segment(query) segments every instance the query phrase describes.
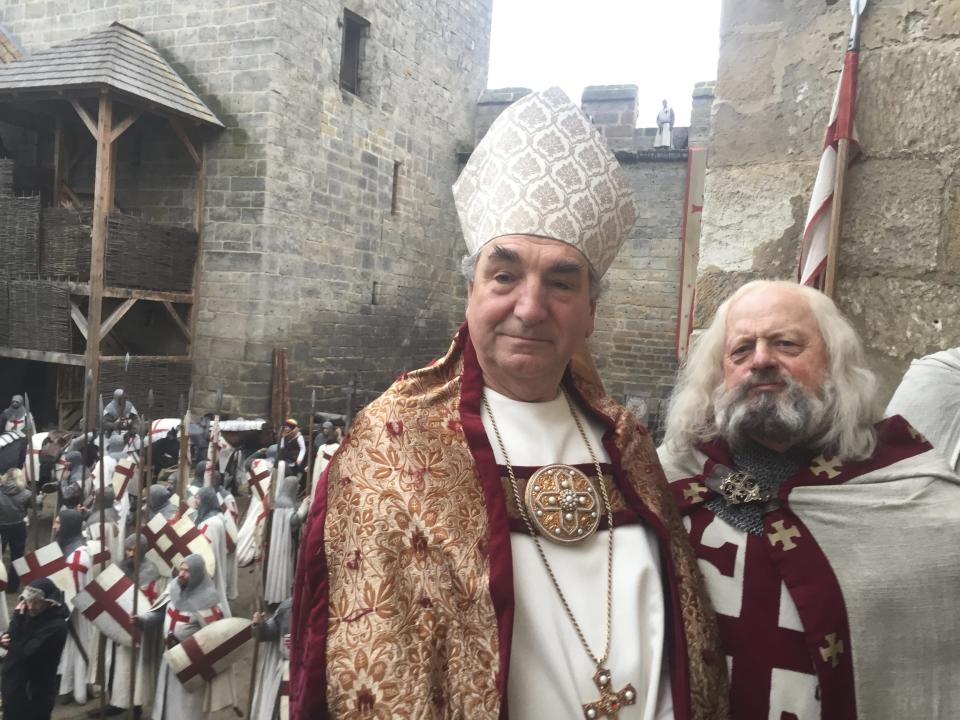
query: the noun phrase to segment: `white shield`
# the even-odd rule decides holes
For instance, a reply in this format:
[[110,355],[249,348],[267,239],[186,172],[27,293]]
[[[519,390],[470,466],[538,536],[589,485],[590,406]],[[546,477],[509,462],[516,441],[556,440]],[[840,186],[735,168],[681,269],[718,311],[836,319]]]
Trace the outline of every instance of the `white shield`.
[[182,517],[174,522],[169,522],[158,512],[144,528],[143,533],[147,537],[148,546],[147,557],[156,564],[162,573],[169,574],[174,572],[189,554],[198,554],[203,557],[208,574],[212,577],[215,569],[215,557],[210,543],[196,527],[190,518]]
[[204,627],[180,643],[164,653],[164,658],[172,670],[187,690],[195,691],[232,665],[238,659],[245,644],[252,640],[252,625],[250,620],[242,618],[229,618],[216,621]]
[[121,570],[116,564],[111,564],[81,592],[74,597],[74,606],[102,632],[111,639],[127,647],[132,646],[130,619],[133,610],[134,594],[138,596],[137,605],[139,613],[145,611],[149,602],[145,596]]

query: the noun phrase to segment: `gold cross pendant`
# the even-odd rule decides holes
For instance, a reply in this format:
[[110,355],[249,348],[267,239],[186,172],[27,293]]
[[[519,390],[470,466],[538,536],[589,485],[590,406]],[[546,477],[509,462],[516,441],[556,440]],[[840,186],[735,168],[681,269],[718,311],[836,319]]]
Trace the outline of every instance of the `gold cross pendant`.
[[583,705],[584,717],[588,720],[595,720],[599,718],[610,718],[617,719],[619,710],[624,706],[636,704],[636,692],[632,685],[628,684],[618,692],[611,691],[611,675],[607,669],[600,667],[592,679],[602,695],[599,700]]

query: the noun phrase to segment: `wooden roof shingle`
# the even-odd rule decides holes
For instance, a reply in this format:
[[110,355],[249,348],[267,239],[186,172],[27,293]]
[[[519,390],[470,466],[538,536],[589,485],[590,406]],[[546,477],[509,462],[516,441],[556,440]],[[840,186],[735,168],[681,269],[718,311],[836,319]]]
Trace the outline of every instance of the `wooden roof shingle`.
[[0,66],[0,97],[31,92],[78,89],[94,87],[109,87],[171,112],[219,127],[224,125],[141,33],[116,22],[104,30],[54,46]]

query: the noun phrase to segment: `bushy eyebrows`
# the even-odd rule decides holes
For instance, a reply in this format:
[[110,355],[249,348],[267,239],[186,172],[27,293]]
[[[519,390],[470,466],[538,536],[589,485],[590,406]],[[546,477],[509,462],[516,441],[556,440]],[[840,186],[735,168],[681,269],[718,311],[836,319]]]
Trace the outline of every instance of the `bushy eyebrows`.
[[[516,264],[522,263],[522,261],[519,253],[507,247],[500,245],[494,245],[488,256],[488,260]],[[571,259],[563,259],[555,262],[548,269],[550,273],[569,275],[579,274],[584,268],[583,264]]]
[[501,245],[494,245],[493,248],[488,257],[491,260],[513,263],[520,263],[520,255],[515,251]]
[[556,274],[569,275],[579,275],[583,269],[584,266],[582,264],[572,260],[560,260],[549,267],[549,272]]

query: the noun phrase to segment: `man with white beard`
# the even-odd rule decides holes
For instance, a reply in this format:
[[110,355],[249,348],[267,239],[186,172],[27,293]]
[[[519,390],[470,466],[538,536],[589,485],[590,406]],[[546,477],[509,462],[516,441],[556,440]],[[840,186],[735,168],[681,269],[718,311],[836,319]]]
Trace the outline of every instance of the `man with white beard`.
[[784,282],[757,281],[744,286],[719,307],[713,322],[697,341],[681,373],[670,406],[660,458],[688,530],[719,620],[724,648],[731,670],[731,704],[733,719],[960,717],[960,652],[960,615],[955,608],[956,587],[960,586],[960,481],[925,439],[899,415],[881,421],[875,376],[866,366],[859,337],[829,298],[810,288]]

